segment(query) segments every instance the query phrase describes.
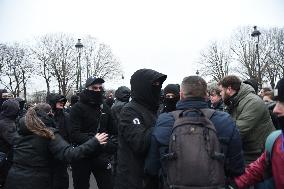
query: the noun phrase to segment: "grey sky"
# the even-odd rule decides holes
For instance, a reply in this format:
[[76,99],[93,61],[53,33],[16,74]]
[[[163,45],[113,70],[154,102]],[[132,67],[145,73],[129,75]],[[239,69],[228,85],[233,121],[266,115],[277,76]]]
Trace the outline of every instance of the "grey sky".
[[[257,25],[260,29],[274,26],[283,27],[284,21],[284,0],[278,0],[170,0],[94,0],[0,0],[0,42],[24,41],[29,40],[33,37],[51,32],[67,32],[73,34],[79,38],[83,35],[88,34],[111,46],[114,53],[122,63],[126,78],[125,77],[124,84],[128,84],[131,75],[139,68],[151,68],[168,75],[167,83],[180,83],[183,77],[194,74],[198,68],[194,64],[197,62],[201,49],[206,47],[209,41],[216,40],[226,40],[234,29],[240,26],[249,25]],[[124,83],[123,81],[108,86],[116,86]]]

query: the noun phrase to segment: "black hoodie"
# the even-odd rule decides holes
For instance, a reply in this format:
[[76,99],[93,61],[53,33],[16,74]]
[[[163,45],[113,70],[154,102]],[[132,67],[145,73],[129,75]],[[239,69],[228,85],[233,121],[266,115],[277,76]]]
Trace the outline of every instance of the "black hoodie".
[[[162,84],[167,76],[156,71],[148,69],[142,69],[137,71],[132,75],[130,83],[131,83],[131,94],[132,100],[123,107],[121,111],[118,132],[119,141],[118,156],[118,163],[115,189],[122,189],[126,188],[131,189],[142,189],[143,185],[147,188],[156,188],[153,186],[148,186],[149,182],[145,181],[144,170],[144,162],[150,143],[152,129],[155,124],[157,112],[159,105],[160,92]],[[154,81],[159,81],[160,85],[153,86]]]
[[[134,101],[146,107],[146,108],[155,112],[158,110],[159,105],[159,101],[162,84],[165,80],[166,80],[167,76],[156,71],[149,69],[140,69],[133,74],[130,81],[131,87],[131,96]],[[159,81],[160,85],[158,86],[154,86],[152,82]]]
[[59,132],[59,133],[66,141],[70,142],[70,121],[69,114],[62,109],[57,109],[56,107],[56,103],[62,101],[66,102],[67,100],[65,97],[65,96],[58,94],[50,94],[48,99],[48,103],[52,108],[54,115],[53,117],[55,122],[55,128],[57,128]]
[[10,151],[13,144],[13,141],[16,134],[16,127],[15,122],[18,115],[19,109],[19,102],[13,99],[9,99],[5,101],[4,101],[2,105],[2,111],[0,114],[0,151],[7,153],[6,152]]

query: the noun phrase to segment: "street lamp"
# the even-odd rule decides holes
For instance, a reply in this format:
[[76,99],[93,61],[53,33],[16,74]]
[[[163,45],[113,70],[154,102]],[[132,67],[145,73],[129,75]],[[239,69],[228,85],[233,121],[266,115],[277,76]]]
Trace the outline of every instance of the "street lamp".
[[[83,48],[83,44],[81,43],[81,39],[78,39],[78,42],[76,43],[75,48],[76,48],[78,53],[77,62],[77,77],[76,86],[77,92],[79,89],[81,92],[82,88],[82,77],[81,75],[82,69],[80,60],[81,56],[81,49]],[[80,90],[79,88],[79,82],[80,84]]]
[[199,71],[197,69],[196,73],[197,77],[199,75]]
[[259,52],[259,36],[261,35],[260,31],[257,30],[257,26],[252,27],[254,28],[254,30],[251,34],[252,37],[257,37],[256,48],[257,61],[258,71],[258,77],[257,75],[259,87],[261,88],[261,68],[259,60],[260,59]]

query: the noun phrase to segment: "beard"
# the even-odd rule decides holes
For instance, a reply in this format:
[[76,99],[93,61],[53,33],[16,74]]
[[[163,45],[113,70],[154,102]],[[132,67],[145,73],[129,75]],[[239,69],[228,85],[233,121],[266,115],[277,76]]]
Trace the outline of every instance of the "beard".
[[232,96],[227,95],[229,94],[225,92],[223,98],[224,104],[228,106],[231,105],[232,102],[230,101],[231,97]]

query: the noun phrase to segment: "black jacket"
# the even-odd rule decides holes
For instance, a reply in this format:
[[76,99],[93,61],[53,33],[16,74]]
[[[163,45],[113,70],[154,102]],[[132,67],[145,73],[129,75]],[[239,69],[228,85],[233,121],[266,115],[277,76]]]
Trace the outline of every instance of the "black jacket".
[[130,89],[124,86],[120,87],[116,90],[115,95],[116,98],[114,103],[111,108],[111,112],[113,117],[115,127],[116,127],[117,129],[120,116],[121,108],[122,110],[123,106],[129,102],[130,94]]
[[18,115],[19,109],[19,104],[16,100],[10,99],[5,101],[4,102],[2,106],[2,111],[0,114],[0,151],[6,153],[10,151],[12,147],[14,138],[16,134],[16,128],[15,121]]
[[[51,177],[52,161],[53,157],[57,159],[62,161],[66,161],[70,162],[82,158],[84,158],[92,154],[101,147],[100,146],[96,138],[94,137],[78,147],[74,148],[63,139],[55,129],[55,139],[47,139],[39,136],[35,134],[28,130],[25,124],[25,116],[20,120],[19,127],[19,135],[15,138],[14,153],[13,165],[9,172],[6,183],[6,189],[19,189],[17,188],[33,189],[37,188],[44,189],[51,189]],[[47,127],[53,127],[53,122],[46,116],[42,116],[41,119]]]
[[118,130],[118,139],[119,143],[118,154],[118,160],[117,175],[115,183],[115,189],[136,189],[147,188],[144,173],[144,162],[150,143],[152,129],[155,124],[160,95],[161,85],[160,90],[154,89],[152,83],[155,81],[160,79],[161,83],[165,80],[166,76],[153,70],[148,70],[144,69],[136,72],[131,79],[131,95],[133,100],[124,106],[121,112]]
[[101,104],[101,106],[93,105],[95,104],[90,103],[91,100],[88,94],[87,90],[81,92],[80,96],[80,100],[72,107],[70,114],[71,136],[71,140],[74,145],[78,145],[83,143],[94,136],[96,133],[100,133],[104,132],[109,134],[109,139],[107,144],[103,146],[102,151],[96,155],[100,156],[94,158],[98,161],[101,161],[102,164],[107,164],[109,160],[111,155],[116,151],[117,145],[113,143],[111,139],[115,138],[116,134],[113,124],[110,109],[106,104]]
[[66,98],[62,95],[58,94],[52,94],[54,95],[50,95],[48,103],[50,104],[54,113],[55,128],[58,129],[59,133],[66,141],[70,142],[70,132],[71,134],[70,125],[70,120],[69,113],[68,113],[62,109],[56,109],[56,103],[59,102],[60,99],[64,99]]

